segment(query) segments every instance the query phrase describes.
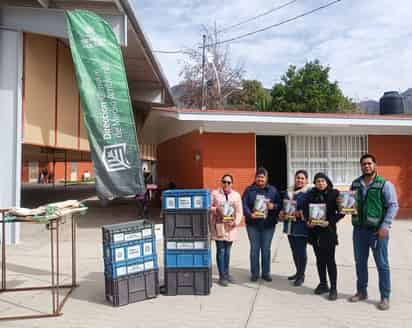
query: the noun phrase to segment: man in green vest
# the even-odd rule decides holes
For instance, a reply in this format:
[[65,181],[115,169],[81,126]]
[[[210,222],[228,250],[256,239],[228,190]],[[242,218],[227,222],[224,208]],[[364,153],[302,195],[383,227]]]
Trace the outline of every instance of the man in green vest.
[[364,154],[360,160],[361,168],[363,175],[352,182],[351,189],[356,191],[357,213],[352,215],[354,256],[355,256],[357,280],[357,292],[354,296],[350,297],[349,301],[356,302],[367,299],[368,271],[367,263],[368,265],[369,250],[372,249],[373,256],[378,270],[381,299],[377,306],[381,310],[388,310],[391,286],[390,279],[390,271],[388,259],[388,248],[389,232],[392,222],[396,215],[399,209],[396,192],[395,188],[392,183],[377,175],[376,168],[376,160],[374,156],[370,154]]

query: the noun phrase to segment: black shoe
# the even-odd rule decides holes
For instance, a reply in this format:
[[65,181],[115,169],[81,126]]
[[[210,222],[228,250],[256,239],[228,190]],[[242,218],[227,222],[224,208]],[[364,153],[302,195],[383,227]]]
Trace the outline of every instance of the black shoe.
[[329,289],[327,285],[325,284],[320,283],[316,288],[314,291],[314,292],[316,295],[320,295],[326,293],[330,292],[329,291]]
[[252,275],[250,278],[251,283],[252,282],[254,282],[258,281],[258,276],[256,275]]
[[227,287],[228,285],[228,280],[227,280],[224,278],[220,278],[218,282],[218,284],[224,287]]
[[330,301],[334,301],[337,300],[337,292],[336,288],[331,289],[333,288],[331,288],[329,292],[329,294],[328,298]]
[[299,276],[301,277],[297,277],[293,284],[293,285],[299,287],[297,286],[301,286],[304,282],[305,277],[303,276]]
[[231,275],[227,275],[226,278],[226,279],[229,283],[234,284],[236,283],[236,279]]
[[289,280],[296,280],[297,278],[297,274],[295,274],[286,278]]
[[272,282],[272,276],[271,278],[270,274],[264,274],[263,276],[262,274],[262,279],[268,282]]

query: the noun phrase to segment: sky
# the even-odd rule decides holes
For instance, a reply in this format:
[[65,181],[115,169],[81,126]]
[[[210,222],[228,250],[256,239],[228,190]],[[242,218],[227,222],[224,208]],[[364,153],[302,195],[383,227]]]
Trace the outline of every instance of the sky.
[[[330,79],[338,82],[345,95],[356,101],[381,98],[383,92],[388,90],[403,91],[412,87],[412,0],[341,0],[337,4],[300,19],[229,44],[233,63],[242,63],[246,71],[245,78],[260,80],[266,88],[270,88],[277,83],[290,65],[302,66],[308,61],[319,59],[321,64],[331,66]],[[202,25],[212,26],[216,23],[218,29],[229,26],[289,2],[289,0],[133,0],[137,17],[153,50],[177,50],[185,48],[193,48],[201,42]],[[219,35],[221,40],[233,37],[271,25],[328,3],[332,0],[299,0],[277,11]],[[171,86],[178,84],[185,55],[155,53]]]

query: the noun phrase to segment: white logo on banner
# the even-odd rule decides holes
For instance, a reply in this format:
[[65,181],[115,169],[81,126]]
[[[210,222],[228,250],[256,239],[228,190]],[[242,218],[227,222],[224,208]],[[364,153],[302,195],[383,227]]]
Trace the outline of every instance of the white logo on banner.
[[108,172],[119,171],[123,170],[130,169],[130,165],[127,159],[126,154],[126,142],[121,144],[109,145],[104,146],[103,151],[102,159],[105,166]]
[[91,49],[97,47],[103,47],[107,44],[106,43],[104,38],[98,36],[93,28],[89,26],[88,26],[84,28],[85,35],[81,37],[80,41],[83,47],[87,49]]

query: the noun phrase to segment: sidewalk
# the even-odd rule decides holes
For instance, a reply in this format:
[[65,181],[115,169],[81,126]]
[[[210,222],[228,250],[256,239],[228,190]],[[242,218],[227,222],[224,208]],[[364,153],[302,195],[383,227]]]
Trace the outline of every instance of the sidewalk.
[[[64,308],[64,315],[60,317],[32,320],[0,322],[0,327],[43,327],[87,328],[120,327],[130,328],[183,327],[193,328],[214,327],[246,327],[250,328],[267,327],[334,327],[338,328],[349,327],[383,327],[409,328],[412,324],[412,221],[396,221],[391,233],[390,256],[392,272],[393,294],[390,311],[382,312],[376,309],[375,303],[379,298],[377,284],[377,274],[372,259],[370,263],[370,276],[369,301],[356,304],[348,303],[346,299],[355,291],[355,275],[351,239],[351,226],[349,221],[342,222],[339,227],[340,244],[337,249],[339,299],[332,303],[324,297],[313,295],[313,290],[318,283],[313,251],[309,248],[309,262],[305,284],[299,288],[291,286],[286,277],[293,272],[290,250],[286,239],[278,224],[272,247],[272,266],[273,282],[249,283],[249,246],[245,229],[240,228],[239,239],[233,247],[231,268],[238,283],[225,288],[214,283],[210,296],[183,296],[169,297],[160,295],[154,299],[114,309],[105,299],[100,225],[131,220],[135,214],[135,208],[125,201],[108,208],[94,207],[92,201],[89,213],[81,219],[78,234],[78,277],[80,285],[68,300]],[[48,234],[43,225],[24,225],[22,243],[8,248],[8,286],[23,286],[29,282],[48,283],[50,254]],[[0,293],[0,315],[45,312],[49,310],[51,299],[49,292],[33,292],[29,293]],[[65,280],[69,281],[70,262],[68,258],[70,244],[67,231],[62,230],[62,265]],[[158,242],[159,264],[163,263],[162,242]],[[160,277],[162,283],[164,273],[161,268]],[[216,282],[216,267],[214,277]]]

